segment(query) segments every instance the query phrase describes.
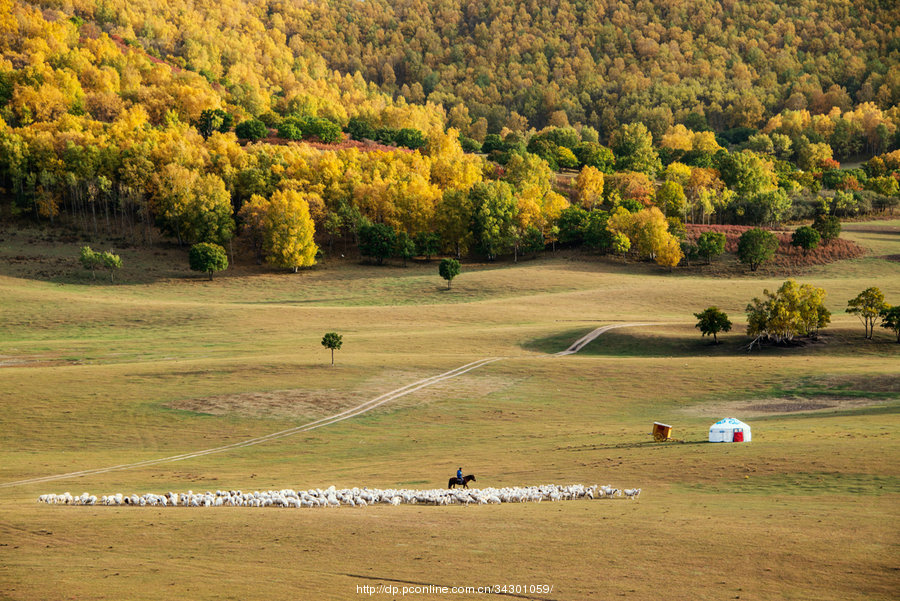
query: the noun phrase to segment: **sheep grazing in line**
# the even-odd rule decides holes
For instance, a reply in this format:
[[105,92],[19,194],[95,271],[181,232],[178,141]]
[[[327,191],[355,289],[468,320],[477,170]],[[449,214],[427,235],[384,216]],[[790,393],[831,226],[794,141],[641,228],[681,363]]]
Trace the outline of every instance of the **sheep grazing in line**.
[[642,490],[638,488],[620,490],[607,485],[586,486],[579,484],[567,485],[545,484],[537,486],[490,488],[478,489],[371,489],[365,488],[337,489],[334,485],[326,489],[295,490],[288,488],[279,490],[244,492],[239,490],[221,490],[196,493],[190,490],[182,494],[171,492],[161,495],[149,493],[139,496],[135,494],[127,495],[120,493],[103,495],[100,499],[86,492],[77,497],[68,493],[39,495],[38,502],[47,504],[158,507],[275,507],[283,508],[336,507],[344,506],[367,507],[378,504],[399,505],[403,504],[438,505],[477,505],[550,501],[608,499],[624,496],[635,501]]

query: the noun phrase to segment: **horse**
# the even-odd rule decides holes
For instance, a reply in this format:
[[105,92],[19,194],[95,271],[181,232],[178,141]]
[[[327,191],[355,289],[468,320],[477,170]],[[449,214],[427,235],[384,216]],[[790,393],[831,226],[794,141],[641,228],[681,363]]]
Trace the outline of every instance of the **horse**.
[[[475,482],[476,480],[475,475],[466,475],[463,479],[462,486],[467,489],[468,488],[467,484],[470,482]],[[451,477],[448,483],[448,489],[453,489],[455,486],[460,484],[459,479],[455,477]]]

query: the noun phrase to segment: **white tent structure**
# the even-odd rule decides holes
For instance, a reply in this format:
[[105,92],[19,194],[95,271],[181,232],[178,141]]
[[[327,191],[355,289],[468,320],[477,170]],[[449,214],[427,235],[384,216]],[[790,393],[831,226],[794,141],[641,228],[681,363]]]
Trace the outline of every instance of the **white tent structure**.
[[751,441],[751,429],[749,425],[735,418],[726,418],[717,422],[710,427],[709,434],[709,442],[747,442]]

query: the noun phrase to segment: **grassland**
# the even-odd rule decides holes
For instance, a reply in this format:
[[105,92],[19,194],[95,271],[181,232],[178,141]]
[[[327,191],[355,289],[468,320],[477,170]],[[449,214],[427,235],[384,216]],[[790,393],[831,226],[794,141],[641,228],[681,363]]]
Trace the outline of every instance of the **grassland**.
[[[797,278],[826,288],[834,319],[821,343],[747,354],[741,312],[748,299],[780,284],[782,276],[743,274],[713,278],[566,254],[513,264],[466,265],[448,293],[434,263],[380,269],[340,260],[294,276],[241,266],[211,283],[186,271],[182,250],[122,251],[126,266],[116,285],[92,281],[74,265],[77,243],[61,241],[51,232],[0,232],[0,483],[152,459],[231,443],[298,425],[485,356],[505,359],[333,426],[229,453],[51,483],[0,488],[0,599],[354,599],[358,585],[382,583],[443,585],[553,584],[545,599],[894,599],[898,592],[900,348],[885,329],[866,342],[857,319],[842,313],[847,301],[867,286],[879,285],[889,302],[900,303],[900,263],[884,258],[900,253],[900,221],[852,225],[845,234],[872,251],[865,258],[808,269]],[[641,500],[476,507],[372,507],[361,510],[214,510],[48,507],[33,502],[44,492],[92,493],[359,486],[439,487],[460,464],[485,487],[571,481],[643,488]],[[746,445],[703,445],[710,422],[731,414],[752,416],[753,442]],[[717,348],[701,339],[690,314],[713,303],[729,313],[737,326]],[[547,358],[600,324],[652,320],[657,326],[609,331],[576,356]],[[319,339],[326,330],[343,332],[345,342],[333,369]],[[655,444],[647,434],[653,420],[674,424],[679,443]]]

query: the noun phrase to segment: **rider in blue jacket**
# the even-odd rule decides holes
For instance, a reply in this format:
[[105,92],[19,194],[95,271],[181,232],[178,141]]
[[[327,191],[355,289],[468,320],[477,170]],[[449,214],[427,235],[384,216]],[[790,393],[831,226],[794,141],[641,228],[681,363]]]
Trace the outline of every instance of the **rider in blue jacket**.
[[463,468],[459,467],[457,473],[457,478],[460,485],[464,484],[463,480],[463,476],[462,469]]

